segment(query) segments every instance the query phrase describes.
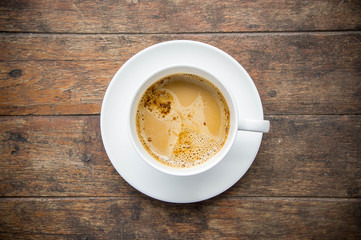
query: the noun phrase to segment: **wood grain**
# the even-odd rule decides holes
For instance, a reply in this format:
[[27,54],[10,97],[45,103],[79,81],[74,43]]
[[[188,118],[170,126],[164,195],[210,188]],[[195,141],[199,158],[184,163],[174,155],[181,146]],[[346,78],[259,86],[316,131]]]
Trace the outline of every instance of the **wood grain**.
[[46,198],[28,199],[0,199],[0,238],[5,239],[130,239],[253,239],[257,238],[278,239],[357,239],[361,237],[360,227],[361,221],[361,199],[338,199],[330,201],[329,199],[267,198],[237,198],[215,199],[200,203],[181,205],[165,203],[140,196],[135,198],[60,198],[50,199]]
[[0,115],[28,115],[98,114],[107,85],[120,66],[137,52],[155,43],[175,39],[188,39],[206,42],[222,49],[235,58],[250,74],[259,90],[266,114],[361,114],[361,33],[353,33],[300,33],[270,34],[236,34],[210,35],[206,34],[188,35],[90,35],[8,34],[0,36],[0,73]]
[[[102,100],[109,82],[121,64],[120,62],[98,61],[27,61],[25,62],[12,62],[0,63],[0,115],[53,115],[76,114],[96,114],[100,112]],[[18,75],[14,75],[14,71],[18,73]]]
[[[127,197],[138,196],[137,191],[127,184],[117,173],[108,159],[102,144],[98,116],[74,116],[60,117],[43,116],[39,117],[0,117],[0,124],[0,173],[0,196],[112,196]],[[258,155],[249,171],[240,181],[222,196],[282,196],[325,197],[361,197],[361,142],[360,138],[361,128],[361,116],[340,116],[332,115],[310,116],[287,116],[267,115],[271,122],[271,132],[265,135]]]
[[154,44],[164,41],[186,39],[204,42],[219,48],[233,57],[242,64],[252,65],[259,68],[262,66],[280,70],[280,67],[297,68],[302,67],[321,69],[325,67],[329,70],[343,68],[349,64],[348,68],[359,68],[361,40],[361,31],[350,31],[348,32],[313,32],[291,33],[238,33],[216,34],[22,34],[4,33],[0,34],[0,49],[3,54],[0,57],[1,61],[8,61],[71,60],[106,60],[124,62],[138,52]]
[[[361,239],[361,2],[356,0],[307,1],[215,0],[202,1],[186,0],[15,0],[0,2],[0,239],[256,239]],[[103,148],[100,132],[99,119],[100,106],[107,87],[115,72],[134,54],[156,43],[176,39],[186,39],[204,42],[215,46],[230,54],[249,72],[259,90],[266,116],[271,122],[271,131],[264,135],[260,150],[252,166],[242,179],[224,193],[206,201],[190,204],[171,204],[155,200],[135,190],[119,175],[111,164]]]
[[55,1],[47,0],[19,0],[15,1],[0,1],[0,31],[17,32],[34,32],[91,33],[159,33],[188,32],[218,32],[291,31],[340,30],[359,30],[361,26],[361,5],[359,1],[273,1],[252,0],[242,1],[223,1],[211,0],[202,2],[189,0],[166,1],[158,0],[150,0],[86,1],[59,0]]

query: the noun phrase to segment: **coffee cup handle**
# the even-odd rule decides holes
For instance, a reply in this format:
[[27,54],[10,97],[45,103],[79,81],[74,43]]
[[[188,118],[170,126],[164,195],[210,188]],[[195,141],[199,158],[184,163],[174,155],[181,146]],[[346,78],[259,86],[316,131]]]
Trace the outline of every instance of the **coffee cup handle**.
[[238,130],[247,131],[260,132],[264,133],[268,133],[270,128],[270,122],[267,120],[262,120],[244,119],[239,119]]

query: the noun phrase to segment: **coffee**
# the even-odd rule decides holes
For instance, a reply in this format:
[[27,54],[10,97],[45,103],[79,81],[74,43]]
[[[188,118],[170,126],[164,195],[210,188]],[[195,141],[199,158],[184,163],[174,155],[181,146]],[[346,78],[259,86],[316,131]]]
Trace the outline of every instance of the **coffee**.
[[176,168],[190,168],[196,166],[205,162],[214,156],[223,146],[228,136],[230,125],[230,114],[227,102],[218,88],[208,80],[197,75],[185,73],[177,73],[161,78],[150,86],[145,92],[138,103],[136,115],[136,125],[137,135],[142,145],[153,158],[165,165]]

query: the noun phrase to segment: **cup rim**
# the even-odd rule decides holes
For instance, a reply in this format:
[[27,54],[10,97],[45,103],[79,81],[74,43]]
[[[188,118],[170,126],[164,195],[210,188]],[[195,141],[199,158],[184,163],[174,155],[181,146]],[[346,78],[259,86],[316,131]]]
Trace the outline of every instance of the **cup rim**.
[[[235,140],[238,130],[238,111],[235,100],[230,90],[228,90],[222,82],[212,74],[198,66],[181,64],[183,65],[169,65],[156,70],[146,78],[141,80],[131,100],[130,107],[128,111],[128,134],[133,147],[142,160],[152,167],[163,173],[176,176],[189,176],[199,174],[209,170],[212,168],[225,158],[232,146]],[[214,84],[221,92],[226,99],[230,113],[230,129],[226,140],[220,151],[214,156],[206,162],[191,168],[173,168],[165,165],[156,160],[145,150],[137,136],[135,122],[135,115],[136,109],[142,95],[144,94],[145,90],[158,80],[164,77],[176,73],[189,73],[199,75]],[[174,71],[174,69],[179,69],[178,71]],[[186,71],[181,71],[182,69],[186,69]]]

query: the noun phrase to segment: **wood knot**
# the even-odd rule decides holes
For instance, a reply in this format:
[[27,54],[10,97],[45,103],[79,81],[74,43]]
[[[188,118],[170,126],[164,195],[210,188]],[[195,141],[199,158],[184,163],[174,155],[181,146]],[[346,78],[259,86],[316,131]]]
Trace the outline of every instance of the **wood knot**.
[[268,95],[271,97],[275,97],[277,94],[278,93],[274,90],[272,90],[268,92]]
[[22,74],[22,70],[20,69],[15,69],[11,71],[10,71],[9,75],[12,77],[20,77]]
[[90,162],[91,161],[91,157],[89,155],[85,154],[81,157],[81,160],[84,162]]
[[15,150],[11,151],[11,155],[14,156],[15,156],[19,153],[19,149],[20,150],[18,145],[14,145],[14,149]]
[[10,134],[9,140],[20,142],[26,142],[27,140],[23,135],[22,137],[21,133],[13,132],[8,133]]

